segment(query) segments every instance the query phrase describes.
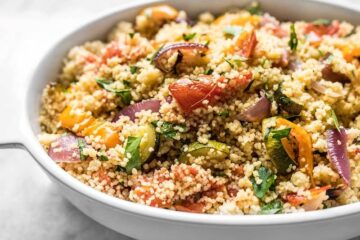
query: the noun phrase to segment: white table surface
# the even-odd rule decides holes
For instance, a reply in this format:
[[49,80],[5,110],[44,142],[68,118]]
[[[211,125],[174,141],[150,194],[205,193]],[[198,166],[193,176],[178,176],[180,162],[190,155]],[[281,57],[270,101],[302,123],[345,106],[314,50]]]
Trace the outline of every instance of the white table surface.
[[[29,154],[21,150],[0,150],[0,240],[45,239],[58,240],[83,239],[90,240],[111,239],[124,240],[128,238],[102,226],[84,215],[58,194],[55,187],[44,174]],[[102,11],[123,3],[123,0],[0,0],[0,81],[11,81],[15,83],[26,77],[44,50],[48,48],[57,37]]]

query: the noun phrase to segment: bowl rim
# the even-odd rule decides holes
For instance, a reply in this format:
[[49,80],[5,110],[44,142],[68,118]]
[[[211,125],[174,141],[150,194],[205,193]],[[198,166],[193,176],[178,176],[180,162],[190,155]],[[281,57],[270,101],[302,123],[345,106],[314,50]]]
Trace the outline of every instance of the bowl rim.
[[[129,9],[142,7],[161,2],[170,2],[165,0],[140,0],[123,4],[92,18],[83,24],[77,27],[65,34],[49,48],[36,65],[35,69],[26,82],[24,102],[20,126],[20,130],[23,135],[22,143],[32,156],[47,173],[60,184],[80,194],[87,199],[93,200],[112,208],[117,211],[160,220],[170,220],[175,222],[205,224],[224,226],[230,226],[234,225],[245,226],[251,226],[286,225],[296,223],[306,223],[318,221],[323,221],[360,214],[360,202],[345,205],[321,210],[306,212],[300,212],[288,214],[264,215],[227,215],[205,214],[198,214],[175,211],[147,206],[114,197],[98,191],[84,184],[66,172],[55,163],[46,153],[39,142],[36,135],[32,129],[30,121],[30,111],[27,107],[26,101],[30,98],[32,89],[31,83],[36,81],[37,75],[42,71],[41,67],[51,54],[54,48],[62,43],[67,39],[77,32],[111,15],[125,11]],[[315,2],[320,4],[331,5],[335,7],[360,12],[360,7],[354,6],[349,3],[331,2],[328,0],[306,0],[310,2]]]

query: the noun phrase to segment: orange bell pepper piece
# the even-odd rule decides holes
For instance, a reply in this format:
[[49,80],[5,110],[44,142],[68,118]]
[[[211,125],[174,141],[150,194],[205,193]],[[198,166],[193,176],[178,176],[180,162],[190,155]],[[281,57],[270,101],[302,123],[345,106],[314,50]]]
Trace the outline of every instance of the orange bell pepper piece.
[[155,21],[166,21],[175,20],[177,17],[179,13],[176,9],[168,5],[162,4],[164,5],[159,5],[147,8],[144,9],[140,14],[148,17],[154,20]]
[[306,132],[303,128],[283,118],[277,118],[276,121],[276,125],[279,126],[285,126],[291,128],[290,134],[295,138],[298,144],[299,151],[299,155],[298,160],[300,167],[303,167],[307,169],[307,172],[311,180],[312,185],[313,183],[313,164],[312,143],[310,134]]
[[107,148],[111,148],[116,146],[116,145],[121,143],[118,132],[113,127],[110,122],[105,121],[94,118],[91,114],[74,109],[69,106],[60,114],[59,119],[61,126],[75,133],[76,135],[84,137],[87,136],[94,136],[95,138],[99,137],[101,142],[104,143]]

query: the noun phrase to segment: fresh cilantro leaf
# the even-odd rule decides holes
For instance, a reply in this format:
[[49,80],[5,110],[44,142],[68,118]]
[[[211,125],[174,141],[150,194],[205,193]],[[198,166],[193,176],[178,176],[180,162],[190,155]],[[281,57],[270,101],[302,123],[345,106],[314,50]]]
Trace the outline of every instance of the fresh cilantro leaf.
[[141,165],[140,151],[139,149],[142,137],[135,137],[129,136],[125,147],[125,155],[127,158],[130,153],[130,157],[128,160],[126,167],[126,171],[129,175],[132,171],[132,169],[140,169]]
[[182,35],[184,40],[187,41],[191,40],[192,39],[196,36],[196,33],[190,33],[188,34],[184,34]]
[[318,20],[314,20],[312,23],[312,24],[317,25],[330,25],[331,23],[331,21],[327,19],[316,19]]
[[258,170],[258,172],[260,180],[262,180],[260,184],[257,184],[255,177],[252,177],[251,180],[255,194],[258,198],[262,199],[273,184],[274,184],[276,177],[272,172],[264,167],[260,167]]
[[239,26],[226,26],[225,28],[224,26],[223,32],[227,35],[233,36],[234,37],[239,35],[243,32],[243,28]]
[[134,32],[130,32],[132,33],[129,33],[129,37],[132,39],[134,37],[135,33]]
[[334,110],[332,108],[331,110],[331,114],[333,121],[334,124],[337,130],[340,132],[340,125],[338,121],[338,119]]
[[130,66],[130,72],[131,74],[135,74],[139,68],[140,67],[134,66]]
[[260,3],[254,2],[246,9],[250,14],[255,15],[261,15],[262,13],[262,11],[259,4]]
[[85,141],[83,139],[79,139],[77,140],[80,156],[80,160],[82,160],[82,161],[86,160],[88,156],[85,154],[84,153],[84,149],[86,146]]
[[229,117],[229,111],[226,109],[218,113],[218,116],[225,117],[223,118]]
[[290,27],[290,39],[288,43],[289,46],[292,51],[296,50],[297,49],[298,41],[297,35],[296,33],[294,24],[291,24]]
[[186,126],[180,124],[176,124],[168,122],[160,121],[153,121],[152,124],[155,128],[159,127],[160,129],[160,133],[167,138],[171,138],[174,139],[178,138],[178,134],[184,132],[188,131],[187,130]]
[[100,78],[99,78],[97,79],[96,80],[97,84],[102,88],[117,95],[121,97],[123,103],[126,105],[130,104],[132,97],[130,90],[131,89],[123,89],[119,90],[114,88],[111,86],[113,82],[109,80]]
[[214,70],[212,69],[209,69],[205,70],[204,74],[207,75],[211,75],[212,74]]
[[273,202],[268,203],[261,208],[260,214],[274,214],[281,213],[283,209],[283,205],[282,201],[278,200],[271,201]]

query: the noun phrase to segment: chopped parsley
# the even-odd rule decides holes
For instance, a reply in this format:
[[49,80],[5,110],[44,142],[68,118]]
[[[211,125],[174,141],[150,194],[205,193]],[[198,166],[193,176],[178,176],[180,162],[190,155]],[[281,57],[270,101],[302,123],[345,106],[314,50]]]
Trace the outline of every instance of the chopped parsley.
[[231,66],[229,67],[234,68],[234,64],[229,61],[231,60],[227,59],[223,59]]
[[252,177],[251,180],[255,194],[258,198],[262,199],[269,190],[271,186],[275,183],[276,175],[272,174],[272,172],[264,167],[260,167],[258,170],[258,176],[261,181],[261,182],[259,185],[256,181],[255,177]]
[[291,24],[290,27],[290,39],[288,43],[289,46],[292,51],[295,51],[297,49],[298,41],[297,35],[296,33],[294,24]]
[[187,34],[183,34],[182,36],[185,41],[188,41],[192,39],[196,36],[196,33],[191,33]]
[[84,153],[84,149],[86,146],[85,141],[82,139],[78,139],[77,141],[79,150],[80,158],[81,162],[82,161],[86,160],[88,156],[86,156],[88,155]]
[[338,121],[338,119],[334,110],[332,108],[331,110],[331,114],[333,122],[337,130],[340,132],[340,125]]
[[102,88],[117,95],[121,97],[123,103],[127,105],[129,105],[132,99],[130,89],[121,89],[121,90],[113,88],[111,85],[114,82],[106,79],[99,78],[97,79],[96,80],[97,84]]
[[129,33],[129,37],[132,39],[134,37],[135,33],[134,32],[130,32],[132,33]]
[[132,66],[130,66],[130,73],[133,74],[135,74],[138,70],[140,68],[134,65]]
[[273,201],[264,205],[261,209],[260,214],[274,214],[281,213],[283,209],[283,205],[282,201],[278,200],[273,200]]
[[153,121],[152,124],[156,129],[159,128],[159,132],[164,136],[167,138],[177,139],[179,138],[179,134],[187,131],[188,130],[186,126],[185,125],[177,124],[172,123],[163,121]]
[[251,14],[254,15],[261,15],[262,13],[262,11],[259,4],[260,3],[254,2],[252,3],[250,3],[252,4],[245,9]]
[[[125,157],[129,158],[125,168],[127,173],[130,174],[134,168],[136,169],[140,169],[141,165],[140,150],[140,145],[142,137],[135,137],[129,136],[125,147]],[[129,154],[130,156],[130,157],[128,156]]]
[[224,118],[229,117],[229,111],[226,109],[218,113],[217,114],[217,115],[223,117]]
[[204,71],[204,74],[207,75],[211,75],[212,74],[214,70],[212,69],[208,69]]
[[102,161],[108,161],[109,160],[107,156],[102,152],[99,154],[99,160]]

